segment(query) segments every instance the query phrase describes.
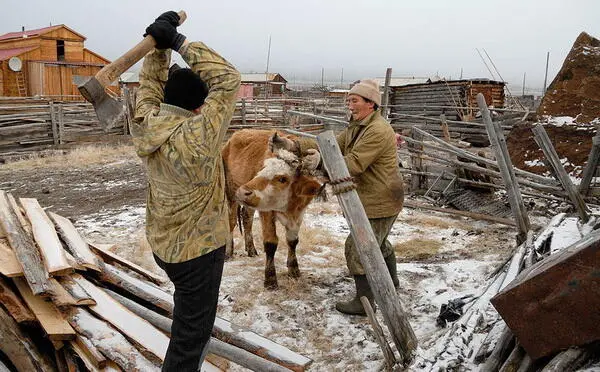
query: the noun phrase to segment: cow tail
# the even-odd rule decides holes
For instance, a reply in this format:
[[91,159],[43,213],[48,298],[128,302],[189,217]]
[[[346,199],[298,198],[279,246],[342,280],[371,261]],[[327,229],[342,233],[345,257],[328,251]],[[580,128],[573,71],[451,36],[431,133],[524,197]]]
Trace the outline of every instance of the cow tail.
[[236,212],[237,222],[240,234],[243,236],[243,208],[242,206],[238,204],[237,207]]

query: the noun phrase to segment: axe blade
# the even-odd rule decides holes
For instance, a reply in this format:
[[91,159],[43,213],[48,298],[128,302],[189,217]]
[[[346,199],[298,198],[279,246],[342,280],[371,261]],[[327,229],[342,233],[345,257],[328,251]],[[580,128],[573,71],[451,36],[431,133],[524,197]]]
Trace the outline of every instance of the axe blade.
[[115,126],[121,121],[125,120],[125,109],[124,105],[108,95],[103,87],[95,77],[91,77],[84,83],[78,86],[80,92],[86,100],[92,104],[100,123],[105,131],[107,131]]

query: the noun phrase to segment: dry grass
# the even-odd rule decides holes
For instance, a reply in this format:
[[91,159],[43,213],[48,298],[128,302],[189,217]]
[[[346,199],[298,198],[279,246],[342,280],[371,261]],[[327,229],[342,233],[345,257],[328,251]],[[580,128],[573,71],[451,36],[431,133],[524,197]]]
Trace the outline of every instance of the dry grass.
[[16,169],[48,167],[61,168],[74,168],[87,166],[93,164],[100,164],[109,163],[117,161],[137,159],[133,145],[111,145],[93,144],[81,146],[70,150],[49,150],[25,155],[21,158],[12,160],[1,166],[1,168],[8,169]]
[[[405,218],[404,222],[409,224],[413,226],[428,227],[439,229],[443,229],[454,228],[465,230],[471,230],[472,226],[464,222],[455,220],[450,221],[448,218],[429,217],[423,216],[411,216]],[[402,218],[399,219],[402,220]]]
[[443,244],[440,241],[427,239],[416,238],[411,240],[395,244],[394,248],[399,258],[405,259],[411,261],[423,260],[435,256],[439,251]]

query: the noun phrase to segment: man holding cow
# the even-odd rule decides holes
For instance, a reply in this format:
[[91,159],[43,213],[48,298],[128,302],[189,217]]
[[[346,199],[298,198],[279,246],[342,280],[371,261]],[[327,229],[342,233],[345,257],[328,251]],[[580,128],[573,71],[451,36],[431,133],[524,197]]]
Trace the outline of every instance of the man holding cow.
[[[230,63],[202,42],[188,42],[185,36],[176,31],[180,17],[174,12],[167,12],[159,16],[145,31],[156,40],[156,48],[145,57],[141,73],[132,134],[137,153],[146,163],[148,183],[146,218],[146,236],[159,266],[164,269],[175,287],[171,336],[162,371],[197,371],[205,356],[216,314],[217,303],[225,256],[225,246],[230,241],[229,220],[225,192],[225,181],[220,149],[235,107],[236,98],[240,83],[240,74]],[[178,52],[191,68],[183,68],[169,73],[171,50]]]
[[[347,128],[337,135],[337,141],[350,174],[357,184],[357,192],[371,225],[395,287],[399,287],[395,253],[391,244],[387,239],[393,225],[403,205],[404,196],[402,179],[399,169],[397,158],[396,136],[391,126],[380,114],[378,110],[381,100],[378,84],[372,80],[363,80],[352,86],[347,99],[347,104],[351,114],[351,119]],[[356,295],[349,301],[336,303],[336,309],[342,313],[356,315],[366,315],[359,297],[364,296],[368,298],[372,306],[374,306],[374,297],[368,282],[353,239],[349,234],[345,244],[345,254],[348,268],[355,281]],[[302,153],[317,146],[315,141],[303,138],[297,141],[297,146]]]

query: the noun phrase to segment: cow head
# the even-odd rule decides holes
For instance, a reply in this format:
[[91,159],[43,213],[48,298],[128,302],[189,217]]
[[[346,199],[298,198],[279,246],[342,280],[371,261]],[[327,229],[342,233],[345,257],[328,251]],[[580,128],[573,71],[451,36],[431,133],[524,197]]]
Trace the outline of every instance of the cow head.
[[266,156],[264,157],[263,166],[253,179],[238,188],[236,192],[236,199],[242,204],[257,210],[286,212],[291,198],[303,197],[312,198],[318,194],[322,185],[315,177],[310,175],[310,171],[314,170],[320,161],[320,154],[315,150],[301,159],[291,151],[295,143],[287,138],[278,136],[276,132],[269,140]]

